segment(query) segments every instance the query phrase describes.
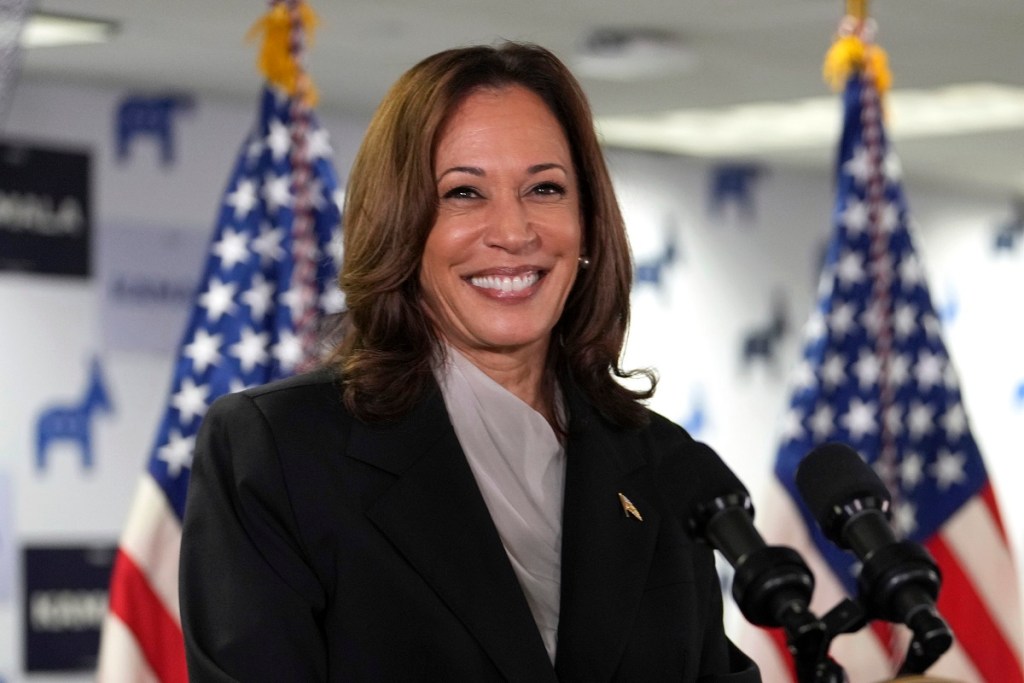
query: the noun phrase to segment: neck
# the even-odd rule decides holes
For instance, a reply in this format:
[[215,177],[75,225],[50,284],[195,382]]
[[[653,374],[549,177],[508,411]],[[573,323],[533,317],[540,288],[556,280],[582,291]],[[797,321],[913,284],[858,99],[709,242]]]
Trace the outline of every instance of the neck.
[[489,377],[530,406],[546,418],[551,425],[556,424],[550,385],[546,380],[546,364],[547,346],[538,349],[506,351],[502,350],[463,348],[449,344]]

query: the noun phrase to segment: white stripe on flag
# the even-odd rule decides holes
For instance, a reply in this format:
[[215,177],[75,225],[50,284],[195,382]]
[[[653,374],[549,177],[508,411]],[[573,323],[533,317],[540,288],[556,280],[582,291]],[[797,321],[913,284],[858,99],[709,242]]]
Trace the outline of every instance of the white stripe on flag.
[[133,633],[111,612],[105,616],[102,633],[103,642],[100,651],[96,676],[96,680],[102,683],[160,683],[150,668],[140,649]]
[[955,640],[952,645],[928,671],[929,675],[955,680],[959,683],[995,683],[987,682],[975,668],[964,650]]
[[737,639],[736,643],[758,666],[763,681],[781,683],[792,680],[789,674],[788,663],[789,655],[783,653],[765,631],[750,626],[742,629]]
[[1024,652],[1024,643],[1017,581],[1011,554],[988,508],[980,497],[975,497],[959,509],[942,529],[942,536],[971,580],[973,587],[987,606],[993,620],[999,627],[1005,640],[1018,653]]
[[128,554],[147,578],[151,587],[161,600],[174,621],[180,626],[178,587],[179,550],[181,538],[181,527],[163,492],[148,473],[144,473],[140,480],[124,532],[120,541],[120,549]]

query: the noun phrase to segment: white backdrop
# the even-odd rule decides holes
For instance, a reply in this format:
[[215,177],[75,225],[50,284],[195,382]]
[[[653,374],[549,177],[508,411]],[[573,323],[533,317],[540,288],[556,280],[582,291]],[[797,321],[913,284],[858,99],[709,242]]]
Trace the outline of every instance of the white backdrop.
[[[181,331],[152,334],[148,328],[183,320],[180,297],[169,295],[142,307],[115,297],[118,275],[189,284],[201,269],[201,254],[238,147],[256,114],[257,83],[250,103],[200,100],[176,121],[177,150],[174,165],[161,166],[156,145],[139,139],[125,163],[115,161],[114,116],[123,92],[65,86],[20,85],[0,136],[92,150],[95,276],[86,280],[0,272],[0,606],[0,681],[23,681],[20,550],[25,544],[114,543],[153,440],[170,378],[171,352]],[[751,215],[730,204],[720,214],[710,210],[709,185],[714,169],[708,162],[612,150],[608,155],[629,226],[635,259],[659,280],[637,284],[626,366],[654,366],[662,381],[652,407],[688,427],[722,454],[746,482],[757,506],[774,458],[776,425],[786,402],[786,377],[797,356],[800,329],[810,311],[820,252],[830,230],[831,176],[765,168],[750,185]],[[905,168],[906,186],[934,298],[946,314],[946,338],[961,378],[973,426],[1005,510],[1008,527],[1018,553],[1024,542],[1024,500],[1011,486],[1022,478],[1019,441],[1024,407],[1016,392],[1024,379],[1024,313],[1015,298],[1024,290],[1024,247],[995,252],[995,231],[1010,218],[1009,198],[964,195],[957,188],[917,187],[912,168]],[[114,410],[92,419],[96,462],[87,470],[72,447],[55,445],[45,471],[34,468],[36,420],[47,407],[76,400],[85,390],[92,358],[99,357]],[[786,328],[775,340],[774,358],[743,361],[743,337],[768,328],[778,299],[784,302]],[[335,150],[336,166],[343,181],[365,122],[325,116]]]

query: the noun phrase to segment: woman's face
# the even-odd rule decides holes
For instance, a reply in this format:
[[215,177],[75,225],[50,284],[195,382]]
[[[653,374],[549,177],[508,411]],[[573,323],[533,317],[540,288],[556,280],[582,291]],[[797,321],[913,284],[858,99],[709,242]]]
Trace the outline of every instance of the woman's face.
[[435,152],[434,173],[439,204],[436,221],[425,244],[420,274],[424,303],[437,329],[451,345],[473,357],[478,352],[537,353],[543,361],[552,329],[558,320],[576,276],[581,246],[581,224],[579,190],[568,143],[557,120],[539,97],[523,87],[477,90],[459,105],[442,133]]

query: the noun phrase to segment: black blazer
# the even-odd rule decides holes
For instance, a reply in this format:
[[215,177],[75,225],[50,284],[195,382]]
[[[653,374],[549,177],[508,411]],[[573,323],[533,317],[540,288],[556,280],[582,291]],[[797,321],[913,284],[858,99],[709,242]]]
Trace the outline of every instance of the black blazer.
[[[561,599],[556,666],[552,667],[526,602],[453,429],[439,391],[433,391],[402,419],[385,424],[364,424],[343,409],[337,378],[321,371],[221,398],[210,409],[198,437],[185,516],[180,562],[181,606],[190,676],[193,681],[620,681],[689,681],[741,683],[761,681],[757,669],[723,634],[720,590],[711,549],[693,542],[685,530],[686,507],[701,485],[688,476],[688,459],[717,457],[675,425],[653,414],[649,428],[622,431],[601,420],[576,390],[566,390],[570,418],[564,503]],[[644,521],[624,514],[618,493],[633,501]]]

